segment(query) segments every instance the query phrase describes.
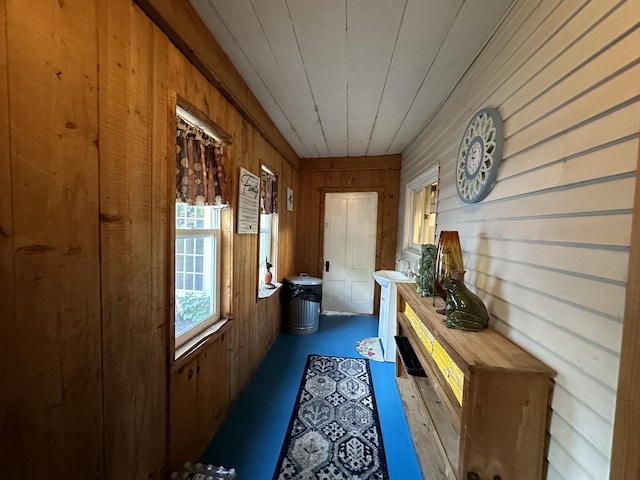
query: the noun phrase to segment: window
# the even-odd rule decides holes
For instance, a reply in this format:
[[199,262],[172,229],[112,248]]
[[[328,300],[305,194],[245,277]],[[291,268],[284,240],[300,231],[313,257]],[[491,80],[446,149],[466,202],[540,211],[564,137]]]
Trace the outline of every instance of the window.
[[413,245],[420,245],[426,243],[432,243],[435,231],[435,201],[436,197],[437,183],[426,186],[419,191],[414,193],[413,218],[412,241]]
[[230,138],[224,131],[186,101],[179,97],[176,107],[175,142],[171,142],[170,149],[174,149],[176,180],[175,185],[176,205],[172,231],[175,230],[174,275],[174,293],[175,305],[173,326],[175,341],[174,354],[179,357],[178,349],[193,339],[197,339],[210,326],[220,319],[221,212],[228,206],[228,189],[224,163],[224,146],[230,144]]
[[434,243],[436,226],[437,184],[437,169],[432,169],[408,184],[406,188],[405,219],[404,244],[404,248],[414,250],[420,252],[420,244],[430,243]]
[[277,277],[276,267],[277,261],[278,218],[277,211],[277,176],[273,174],[270,170],[263,166],[261,169],[260,217],[259,224],[258,280],[259,287],[265,284],[265,276],[269,268],[275,280]]
[[270,270],[273,275],[273,278],[277,278],[275,265],[277,248],[277,214],[260,214],[259,255],[259,276],[260,282],[263,282],[267,271],[267,261],[270,265]]
[[175,330],[176,348],[181,345],[205,328],[219,319],[219,280],[220,210],[211,206],[193,206],[183,203],[176,203],[175,277]]

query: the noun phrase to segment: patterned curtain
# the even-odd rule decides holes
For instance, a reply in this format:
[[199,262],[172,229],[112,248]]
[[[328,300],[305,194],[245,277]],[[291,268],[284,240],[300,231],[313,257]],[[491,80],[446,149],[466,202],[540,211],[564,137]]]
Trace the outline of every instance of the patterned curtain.
[[177,201],[194,205],[229,205],[227,182],[224,167],[222,145],[201,130],[187,123],[181,117],[177,117],[176,146],[176,197]]
[[266,214],[277,214],[277,177],[263,169],[261,172],[261,213]]

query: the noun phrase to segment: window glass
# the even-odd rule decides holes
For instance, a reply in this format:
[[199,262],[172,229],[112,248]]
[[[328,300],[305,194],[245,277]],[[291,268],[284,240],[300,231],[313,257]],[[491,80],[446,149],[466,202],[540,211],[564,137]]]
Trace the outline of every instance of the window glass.
[[270,265],[270,269],[274,280],[277,278],[276,273],[277,231],[277,214],[260,214],[259,252],[258,262],[259,268],[259,284],[264,283],[265,276],[267,271],[267,261]]
[[[259,288],[274,281],[277,277],[276,268],[277,263],[278,221],[277,209],[278,203],[278,176],[262,165],[261,170],[261,186],[260,199],[261,205],[260,209],[259,228],[258,267],[258,286]],[[272,276],[267,276],[268,270]]]
[[405,213],[403,239],[403,248],[419,253],[422,244],[429,243],[433,244],[435,240],[438,184],[438,167],[436,166],[426,171],[407,184],[405,188]]
[[413,220],[412,243],[415,245],[420,245],[426,243],[433,243],[435,232],[435,215],[436,201],[437,183],[433,183],[414,193],[413,212]]
[[176,346],[180,345],[219,318],[218,295],[219,270],[218,266],[219,248],[219,225],[220,219],[219,210],[211,206],[192,206],[182,203],[176,203],[175,276],[175,330]]

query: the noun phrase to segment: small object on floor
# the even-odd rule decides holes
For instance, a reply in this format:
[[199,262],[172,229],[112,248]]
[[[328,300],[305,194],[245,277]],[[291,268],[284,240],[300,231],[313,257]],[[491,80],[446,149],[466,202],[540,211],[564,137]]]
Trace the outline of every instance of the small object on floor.
[[195,464],[189,462],[185,462],[182,468],[178,472],[174,471],[169,478],[172,480],[236,480],[237,476],[234,468],[230,468],[228,469],[222,466],[218,466],[211,464],[203,464],[199,462]]
[[357,352],[364,357],[376,361],[383,362],[384,358],[381,347],[380,343],[380,339],[377,337],[370,337],[358,341],[355,347]]

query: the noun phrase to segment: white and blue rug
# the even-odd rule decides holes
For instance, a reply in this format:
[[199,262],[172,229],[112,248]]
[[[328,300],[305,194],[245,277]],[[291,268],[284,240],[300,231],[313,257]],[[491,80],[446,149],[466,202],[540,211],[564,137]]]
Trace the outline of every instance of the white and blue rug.
[[360,340],[356,343],[355,347],[357,352],[364,357],[375,361],[384,362],[384,358],[381,347],[380,340],[378,337],[369,337]]
[[368,359],[324,356],[312,354],[308,356],[307,363],[286,436],[274,475],[274,480],[296,480],[319,479],[388,480],[387,466]]

